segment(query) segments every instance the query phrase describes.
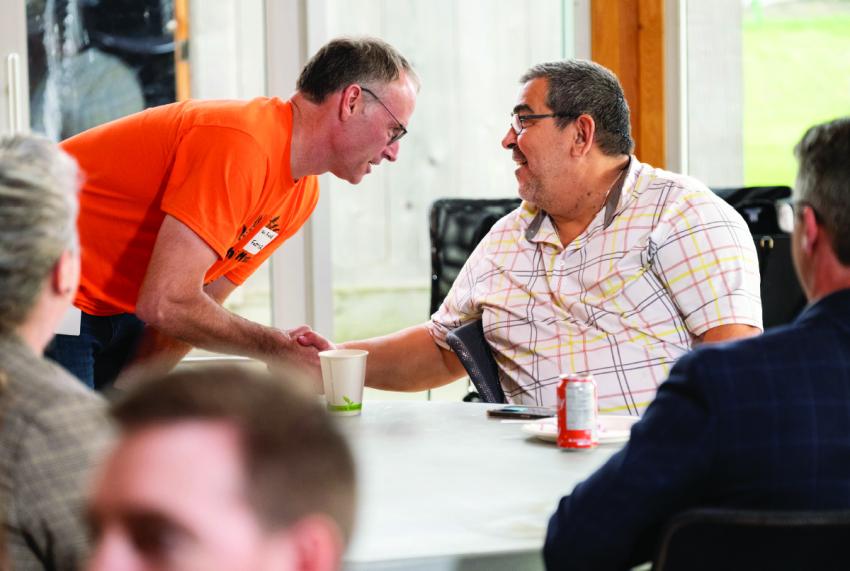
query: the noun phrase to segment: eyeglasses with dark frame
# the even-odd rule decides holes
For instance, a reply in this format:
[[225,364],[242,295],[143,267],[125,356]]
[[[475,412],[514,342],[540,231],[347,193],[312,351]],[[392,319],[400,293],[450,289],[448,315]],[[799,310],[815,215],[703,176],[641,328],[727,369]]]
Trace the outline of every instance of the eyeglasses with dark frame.
[[408,132],[405,127],[390,110],[376,94],[366,87],[361,86],[361,90],[367,93],[376,99],[378,103],[382,106],[397,124],[397,127],[394,129],[390,139],[387,144],[389,146],[396,142],[406,135]]
[[572,115],[560,113],[540,114],[529,114],[521,115],[517,113],[511,113],[511,126],[515,134],[518,135],[526,128],[525,121],[542,119],[547,118],[564,118],[573,117]]
[[780,230],[789,234],[793,233],[794,229],[798,224],[804,207],[809,207],[812,211],[815,219],[818,224],[824,224],[824,219],[820,213],[810,202],[803,200],[796,201],[790,200],[784,200],[777,203],[777,220]]
[[801,200],[799,201],[795,201],[790,203],[793,211],[795,215],[801,215],[803,207],[809,207],[812,211],[816,220],[820,223],[822,223],[823,219],[819,211],[815,208],[813,204],[808,201]]

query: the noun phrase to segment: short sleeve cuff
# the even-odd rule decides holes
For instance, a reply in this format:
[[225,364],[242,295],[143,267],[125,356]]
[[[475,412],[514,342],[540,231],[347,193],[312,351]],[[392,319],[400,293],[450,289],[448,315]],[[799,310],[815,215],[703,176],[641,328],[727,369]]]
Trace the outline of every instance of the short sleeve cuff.
[[443,324],[432,320],[425,324],[434,342],[443,349],[450,351],[451,350],[446,341],[446,337],[450,329]]
[[762,308],[760,301],[742,292],[734,292],[709,302],[697,310],[686,316],[685,323],[688,329],[694,336],[699,337],[709,330],[719,326],[736,324],[753,326],[763,331]]
[[171,216],[186,226],[199,237],[222,259],[227,255],[227,246],[213,235],[203,226],[202,222],[186,212],[171,205],[163,205],[163,212]]

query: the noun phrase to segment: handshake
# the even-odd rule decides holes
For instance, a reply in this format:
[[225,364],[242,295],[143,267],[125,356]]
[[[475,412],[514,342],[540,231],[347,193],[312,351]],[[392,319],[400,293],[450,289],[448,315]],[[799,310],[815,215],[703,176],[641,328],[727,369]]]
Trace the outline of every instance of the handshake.
[[292,341],[301,347],[313,349],[315,352],[328,350],[337,348],[333,343],[318,333],[312,330],[309,326],[304,325],[293,329],[287,330],[286,333]]
[[284,368],[290,370],[294,367],[298,369],[309,378],[312,384],[318,391],[322,393],[322,386],[319,352],[336,349],[336,345],[318,333],[312,330],[309,326],[304,325],[293,329],[279,331],[279,341],[275,351],[268,359],[264,359],[272,371]]
[[[362,407],[362,396],[365,377],[367,351],[356,349],[339,349],[331,342],[306,326],[303,326],[286,332],[294,346],[293,351],[306,356],[307,370],[315,389],[325,394],[328,412],[339,415],[359,415]],[[315,367],[317,357],[319,366]]]

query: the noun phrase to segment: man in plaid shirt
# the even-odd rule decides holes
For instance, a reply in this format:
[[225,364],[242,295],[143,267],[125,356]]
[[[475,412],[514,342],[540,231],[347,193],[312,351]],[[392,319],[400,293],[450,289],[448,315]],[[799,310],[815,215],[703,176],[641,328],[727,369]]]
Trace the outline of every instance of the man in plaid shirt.
[[[369,350],[368,386],[396,390],[420,390],[444,384],[462,375],[464,370],[445,342],[447,332],[471,320],[480,318],[499,367],[501,384],[508,399],[522,404],[555,405],[559,373],[593,374],[598,384],[600,411],[638,414],[648,405],[673,363],[698,343],[722,341],[757,334],[762,327],[757,256],[748,227],[737,212],[698,181],[640,163],[633,155],[628,106],[617,78],[607,68],[579,59],[536,65],[521,78],[523,86],[502,146],[513,154],[522,205],[496,223],[469,258],[442,305],[429,322],[386,337],[344,344]],[[300,341],[322,348],[330,344],[311,332]]]

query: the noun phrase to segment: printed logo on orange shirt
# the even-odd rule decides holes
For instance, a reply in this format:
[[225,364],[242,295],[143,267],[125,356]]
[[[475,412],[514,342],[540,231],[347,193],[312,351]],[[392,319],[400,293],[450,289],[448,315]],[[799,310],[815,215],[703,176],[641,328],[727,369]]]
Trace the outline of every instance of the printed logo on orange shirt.
[[[244,263],[249,261],[253,255],[255,255],[275,239],[278,235],[280,229],[279,222],[279,215],[273,218],[250,239],[244,245],[237,256],[234,247],[229,248],[226,257],[230,259],[236,255],[236,261]],[[252,231],[264,217],[260,216],[254,222],[250,230],[244,224],[237,240],[237,242],[241,241],[249,231]]]

